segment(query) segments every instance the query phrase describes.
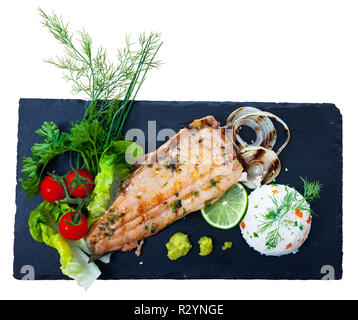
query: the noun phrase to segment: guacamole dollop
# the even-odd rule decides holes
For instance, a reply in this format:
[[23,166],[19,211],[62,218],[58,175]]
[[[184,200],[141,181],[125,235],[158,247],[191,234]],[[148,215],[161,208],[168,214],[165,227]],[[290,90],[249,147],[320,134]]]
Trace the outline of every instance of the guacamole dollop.
[[232,246],[232,242],[224,242],[224,245],[222,246],[222,250],[224,250],[224,251],[231,248]]
[[166,244],[166,246],[168,250],[168,256],[170,260],[175,260],[186,255],[190,250],[192,246],[189,240],[188,235],[180,232],[174,234]]
[[202,236],[204,237],[201,237],[198,243],[199,243],[200,247],[200,251],[199,255],[204,256],[209,255],[213,250],[213,243],[211,238],[206,236]]

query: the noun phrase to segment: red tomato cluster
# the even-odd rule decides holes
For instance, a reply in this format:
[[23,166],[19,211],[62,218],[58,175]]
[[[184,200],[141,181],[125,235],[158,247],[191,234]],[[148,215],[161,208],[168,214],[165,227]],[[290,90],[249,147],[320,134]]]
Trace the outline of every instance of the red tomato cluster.
[[[94,180],[88,171],[82,169],[78,169],[68,173],[65,180],[65,185],[67,190],[71,197],[80,198],[85,198],[93,191],[94,185]],[[59,225],[59,232],[65,239],[73,241],[81,239],[87,233],[87,221],[84,215],[81,213],[80,219],[77,223],[73,223],[73,218],[76,212],[67,212],[61,219]],[[46,176],[42,181],[40,187],[40,193],[45,201],[53,203],[57,201],[65,199],[66,197],[65,191],[61,184],[54,179],[54,177]],[[78,175],[86,179],[85,185],[80,185],[76,187],[71,184],[76,177],[76,170]]]
[[[65,199],[65,192],[61,184],[57,182],[54,178],[50,176],[46,176],[42,181],[40,187],[40,193],[44,200],[48,202],[54,203],[56,201]],[[65,183],[66,187],[70,195],[77,198],[84,198],[88,196],[86,188],[82,185],[75,188],[74,184],[69,187],[71,183],[72,183],[76,176],[76,171],[74,170],[70,172],[66,175]],[[85,184],[90,194],[93,190],[94,186],[93,180],[94,181],[92,177],[88,171],[82,169],[78,169],[77,171],[79,175],[89,181],[89,182]]]

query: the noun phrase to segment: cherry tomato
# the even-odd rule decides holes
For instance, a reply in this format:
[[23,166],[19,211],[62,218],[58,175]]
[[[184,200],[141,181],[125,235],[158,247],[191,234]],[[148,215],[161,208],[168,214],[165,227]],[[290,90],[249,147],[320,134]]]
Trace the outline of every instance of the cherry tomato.
[[[69,187],[69,186],[76,176],[76,173],[73,169],[67,176],[65,182],[65,184],[71,196],[79,198],[83,198],[88,196],[86,188],[82,185],[75,188],[74,184]],[[87,179],[88,180],[92,182],[86,183],[87,190],[91,193],[94,187],[93,179],[89,172],[85,170],[81,169],[76,170],[80,176]]]
[[72,221],[71,216],[76,214],[76,212],[67,212],[61,219],[59,223],[59,231],[62,236],[66,239],[71,241],[75,241],[80,239],[86,235],[87,231],[87,221],[83,214],[81,214],[80,220],[78,224],[76,225],[71,225]]
[[42,181],[40,185],[40,193],[44,200],[48,202],[54,203],[55,201],[64,199],[65,197],[65,193],[63,187],[51,177],[50,176],[46,176]]

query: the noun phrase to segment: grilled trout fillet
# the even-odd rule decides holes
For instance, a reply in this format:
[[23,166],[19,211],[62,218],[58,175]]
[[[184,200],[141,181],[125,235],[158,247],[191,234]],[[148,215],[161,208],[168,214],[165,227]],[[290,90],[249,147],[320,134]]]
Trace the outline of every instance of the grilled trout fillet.
[[243,169],[234,151],[231,138],[225,137],[225,131],[212,115],[195,121],[188,126],[184,128],[155,151],[146,155],[145,160],[128,179],[124,181],[114,202],[101,218],[94,223],[86,237],[86,241],[92,254],[90,259],[94,260],[107,252],[118,250],[127,251],[136,248],[143,239],[153,235],[172,223],[190,213],[199,210],[209,203],[213,202],[240,179]]

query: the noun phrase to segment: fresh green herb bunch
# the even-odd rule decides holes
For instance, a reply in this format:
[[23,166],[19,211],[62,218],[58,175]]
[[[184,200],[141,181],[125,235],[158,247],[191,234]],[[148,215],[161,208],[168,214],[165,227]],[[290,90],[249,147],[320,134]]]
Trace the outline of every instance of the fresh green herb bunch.
[[94,53],[91,36],[84,30],[78,31],[78,41],[73,40],[73,34],[69,32],[68,27],[57,14],[49,15],[40,9],[40,14],[43,19],[42,23],[50,32],[64,47],[65,53],[64,57],[57,57],[46,61],[63,70],[65,79],[71,82],[73,93],[85,93],[90,98],[90,102],[85,112],[84,120],[91,122],[95,120],[99,121],[108,134],[107,144],[112,134],[116,139],[122,138],[123,125],[136,96],[149,70],[160,66],[161,62],[155,59],[157,53],[162,44],[159,33],[152,33],[148,36],[141,34],[138,41],[138,47],[134,49],[134,44],[127,35],[125,48],[118,50],[118,63],[113,63],[109,61],[107,52],[102,46]]
[[77,32],[78,39],[76,40],[68,28],[68,23],[64,23],[56,14],[47,15],[43,10],[39,9],[43,24],[50,32],[64,47],[64,56],[46,60],[51,64],[63,70],[65,79],[72,83],[72,93],[85,93],[90,99],[85,110],[82,121],[73,123],[69,133],[61,132],[55,123],[46,121],[36,133],[44,137],[43,141],[34,145],[31,149],[31,157],[24,157],[22,172],[27,176],[21,179],[23,189],[30,198],[38,193],[41,176],[50,160],[61,154],[69,151],[75,154],[77,158],[77,168],[81,165],[85,166],[92,176],[96,176],[99,169],[99,161],[102,153],[110,147],[111,142],[122,139],[125,122],[138,92],[142,85],[149,70],[160,66],[160,62],[155,57],[162,44],[159,33],[152,33],[148,36],[141,34],[136,48],[127,36],[125,49],[118,50],[118,60],[116,64],[109,61],[107,51],[101,47],[94,52],[91,36],[84,30]]
[[263,222],[259,225],[258,233],[262,233],[272,228],[267,234],[266,239],[266,246],[269,248],[275,248],[282,238],[280,234],[280,228],[283,226],[287,226],[293,223],[292,221],[286,218],[286,214],[292,210],[308,211],[311,215],[315,215],[311,208],[310,210],[309,203],[319,197],[322,186],[318,181],[308,182],[307,179],[300,177],[304,184],[304,191],[303,198],[299,196],[299,193],[295,189],[290,192],[286,186],[286,194],[280,203],[278,201],[275,197],[271,197],[274,207],[269,209],[267,213],[263,216]]
[[97,174],[100,157],[104,151],[106,136],[105,131],[97,120],[92,122],[80,121],[82,122],[73,123],[69,133],[60,131],[57,125],[53,122],[44,122],[42,126],[36,133],[44,137],[43,142],[34,144],[31,150],[31,157],[24,157],[22,165],[23,167],[21,171],[27,176],[20,179],[23,188],[29,199],[38,193],[42,175],[47,165],[53,158],[66,152],[71,152],[77,154],[77,169],[80,165],[81,159],[86,169],[93,177]]

